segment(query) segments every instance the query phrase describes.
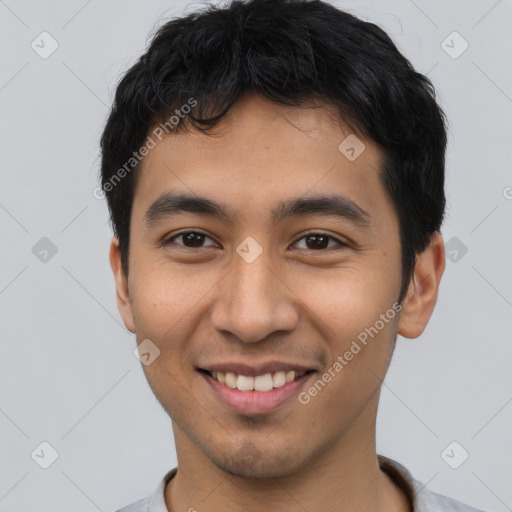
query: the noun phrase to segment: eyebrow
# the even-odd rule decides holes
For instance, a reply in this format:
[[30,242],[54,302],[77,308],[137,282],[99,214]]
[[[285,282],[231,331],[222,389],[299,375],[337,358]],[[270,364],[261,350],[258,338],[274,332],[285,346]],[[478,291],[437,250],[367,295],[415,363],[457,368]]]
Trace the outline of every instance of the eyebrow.
[[[370,215],[352,200],[344,195],[331,194],[327,195],[301,196],[278,203],[271,211],[273,221],[277,223],[289,217],[314,215],[333,216],[347,220],[358,226],[367,228],[371,226]],[[169,192],[165,192],[154,201],[147,210],[144,217],[144,221],[147,227],[151,227],[161,221],[186,212],[215,217],[227,222],[232,222],[235,218],[235,214],[228,206],[200,196]]]

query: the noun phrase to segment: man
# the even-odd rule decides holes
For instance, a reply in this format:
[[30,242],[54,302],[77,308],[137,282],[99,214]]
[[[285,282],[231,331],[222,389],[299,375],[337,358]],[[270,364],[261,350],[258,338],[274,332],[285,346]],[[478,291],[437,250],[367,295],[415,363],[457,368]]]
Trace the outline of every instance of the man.
[[430,81],[415,71],[381,29],[320,1],[253,0],[208,8],[162,25],[146,52],[119,82],[113,107],[102,137],[102,181],[115,233],[110,252],[119,309],[126,327],[135,334],[147,382],[172,420],[179,466],[166,474],[151,497],[121,509],[125,512],[310,511],[413,512],[472,511],[476,509],[428,491],[402,465],[376,453],[375,428],[381,386],[394,351],[397,334],[414,339],[423,332],[434,309],[445,262],[441,226],[444,214],[445,121]]

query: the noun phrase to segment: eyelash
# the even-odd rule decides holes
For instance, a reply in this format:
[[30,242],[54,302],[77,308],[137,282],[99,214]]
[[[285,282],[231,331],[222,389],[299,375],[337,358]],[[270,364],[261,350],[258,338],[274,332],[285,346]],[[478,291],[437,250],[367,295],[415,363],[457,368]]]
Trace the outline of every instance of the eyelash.
[[[320,236],[324,236],[331,240],[335,241],[341,248],[348,247],[348,244],[343,242],[336,238],[330,235],[320,232],[314,231],[306,233],[293,244],[294,245],[300,241],[310,236],[318,235]],[[162,241],[162,247],[167,247],[171,245],[175,239],[188,234],[198,234],[203,235],[207,238],[213,239],[204,233],[197,231],[186,231],[174,235],[171,237],[167,238]],[[303,250],[311,250],[317,252],[325,251],[332,248],[328,247],[324,249],[300,249]],[[200,249],[203,247],[194,248],[185,246],[184,244],[176,244],[183,247],[188,250],[193,250]]]

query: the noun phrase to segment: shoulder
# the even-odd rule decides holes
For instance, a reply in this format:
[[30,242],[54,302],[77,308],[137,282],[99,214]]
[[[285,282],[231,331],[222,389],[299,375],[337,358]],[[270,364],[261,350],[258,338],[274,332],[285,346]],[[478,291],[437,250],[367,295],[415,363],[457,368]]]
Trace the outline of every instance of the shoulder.
[[164,496],[166,484],[176,475],[177,468],[173,468],[163,477],[154,491],[151,496],[139,500],[116,511],[117,512],[168,512],[165,502],[165,498]]
[[149,509],[149,498],[145,498],[126,506],[121,509],[120,509],[115,512],[147,512]]
[[423,484],[413,479],[413,484],[416,500],[417,512],[483,512],[483,511],[453,499],[449,497],[438,494],[428,490]]
[[378,459],[381,470],[387,473],[399,488],[407,495],[411,508],[415,512],[484,512],[480,510],[448,497],[432,492],[423,484],[419,481],[413,478],[410,472],[401,464],[394,460],[378,454]]

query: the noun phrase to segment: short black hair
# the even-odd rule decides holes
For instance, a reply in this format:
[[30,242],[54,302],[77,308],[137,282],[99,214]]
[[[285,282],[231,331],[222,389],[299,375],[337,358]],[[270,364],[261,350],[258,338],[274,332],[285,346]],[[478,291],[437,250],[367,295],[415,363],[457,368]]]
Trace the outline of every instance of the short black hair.
[[[123,271],[128,275],[130,217],[141,157],[139,151],[153,128],[173,116],[177,121],[174,131],[197,129],[207,134],[244,93],[255,92],[277,104],[300,107],[313,100],[327,102],[335,107],[342,121],[358,135],[369,138],[383,151],[384,161],[380,176],[396,208],[400,229],[402,280],[398,302],[402,302],[413,274],[417,255],[427,247],[433,234],[440,230],[445,211],[444,172],[447,137],[445,115],[437,101],[434,87],[427,77],[417,72],[384,31],[375,24],[364,21],[321,0],[234,0],[224,7],[209,5],[188,15],[168,21],[157,30],[146,51],[124,75],[118,84],[113,104],[101,138],[101,184],[106,196],[113,230],[119,241]],[[179,115],[187,105],[187,116]]]

